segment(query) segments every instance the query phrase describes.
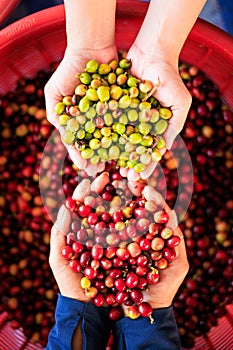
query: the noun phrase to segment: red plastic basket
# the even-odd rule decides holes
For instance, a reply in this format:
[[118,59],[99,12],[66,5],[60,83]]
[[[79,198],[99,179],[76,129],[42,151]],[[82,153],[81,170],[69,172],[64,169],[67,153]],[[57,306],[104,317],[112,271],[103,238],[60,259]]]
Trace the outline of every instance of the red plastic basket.
[[[32,78],[40,70],[48,71],[50,63],[62,60],[66,44],[64,5],[58,5],[31,15],[19,20],[5,28],[0,33],[0,95],[14,90],[17,80],[22,77]],[[180,59],[184,62],[198,67],[213,81],[220,91],[223,100],[227,102],[229,106],[233,108],[233,38],[222,30],[203,20],[198,19],[188,37],[181,52]],[[145,16],[148,4],[143,2],[131,1],[118,1],[116,21],[116,37],[118,49],[127,50],[134,40]],[[226,315],[220,319],[219,325],[211,329],[207,336],[198,338],[194,349],[219,350],[233,350],[233,339],[232,335],[233,323],[233,307],[228,305]],[[13,331],[6,322],[6,314],[1,314],[0,319],[0,350],[41,349],[39,345],[31,344],[23,335],[21,331]]]
[[[60,60],[63,56],[66,44],[65,25],[65,17],[63,5],[59,5],[28,16],[26,18],[19,20],[5,28],[0,33],[0,48],[1,52],[0,63],[1,82],[0,83],[0,93],[5,94],[8,90],[14,89],[15,83],[18,78],[27,76],[31,77],[40,69],[45,69],[53,61]],[[221,93],[223,99],[232,107],[233,105],[233,37],[212,24],[198,18],[185,43],[181,52],[180,59],[185,62],[195,65],[203,71],[216,85]],[[136,36],[143,20],[147,9],[148,3],[132,1],[118,1],[117,9],[116,28],[116,32],[117,44],[120,49],[128,49]]]

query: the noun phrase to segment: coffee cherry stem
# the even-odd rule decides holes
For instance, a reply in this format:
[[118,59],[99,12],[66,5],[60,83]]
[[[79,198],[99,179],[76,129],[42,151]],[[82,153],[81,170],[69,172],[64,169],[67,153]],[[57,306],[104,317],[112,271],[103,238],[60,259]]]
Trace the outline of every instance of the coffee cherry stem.
[[150,322],[152,324],[156,323],[155,322],[154,317],[153,319],[152,315],[149,316]]
[[150,90],[142,100],[143,102],[148,100],[148,98],[150,98],[155,92],[160,85],[161,82],[159,77],[158,75],[158,79],[157,82],[151,90],[151,92]]

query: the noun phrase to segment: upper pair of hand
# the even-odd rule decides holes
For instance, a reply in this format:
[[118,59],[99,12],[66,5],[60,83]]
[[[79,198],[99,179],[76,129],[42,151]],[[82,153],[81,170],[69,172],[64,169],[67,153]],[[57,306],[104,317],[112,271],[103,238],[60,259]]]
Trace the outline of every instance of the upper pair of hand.
[[[167,307],[171,305],[174,297],[184,278],[188,271],[188,263],[183,235],[178,226],[175,212],[168,207],[161,195],[152,188],[146,185],[143,190],[143,194],[147,200],[154,200],[158,205],[163,207],[165,211],[169,214],[169,220],[167,225],[173,228],[176,235],[180,236],[181,240],[179,245],[175,247],[176,253],[176,258],[170,263],[168,268],[161,271],[159,283],[150,287],[148,291],[145,294],[146,299],[154,309],[162,307]],[[58,213],[57,220],[51,230],[51,245],[49,262],[61,294],[64,296],[87,302],[91,301],[84,293],[80,285],[80,280],[83,274],[72,271],[67,260],[64,259],[61,254],[61,249],[66,243],[66,235],[69,231],[71,220],[70,213],[63,204]],[[86,196],[89,190],[90,183],[87,182],[90,180],[83,180],[77,187],[74,192],[73,197],[78,199],[80,202]],[[96,178],[93,187],[97,193],[100,193],[106,184],[105,180],[107,177],[103,174]],[[137,186],[135,186],[136,190],[137,192]]]
[[[181,79],[176,65],[167,60],[167,58],[159,54],[157,57],[149,55],[134,44],[133,44],[128,53],[127,58],[132,59],[131,73],[140,79],[149,79],[155,86],[160,80],[160,84],[154,94],[154,96],[163,106],[171,108],[173,115],[169,122],[169,126],[164,135],[166,143],[167,149],[170,149],[175,138],[182,129],[188,113],[191,103],[191,96]],[[62,100],[63,96],[68,95],[72,95],[78,81],[75,76],[83,71],[87,62],[92,59],[96,59],[100,63],[105,63],[109,62],[113,59],[118,59],[118,54],[114,43],[111,47],[98,51],[89,50],[85,49],[78,52],[67,50],[62,61],[48,82],[45,87],[45,96],[47,115],[48,120],[63,134],[65,128],[61,128],[57,119],[54,109],[56,103]],[[80,152],[72,145],[65,145],[67,149],[71,159],[79,169],[85,169],[88,175],[95,176],[97,172],[101,172],[104,168],[104,164],[98,165],[92,165],[81,157]],[[139,174],[132,169],[126,171],[129,181],[137,181],[140,177],[144,179],[148,178],[151,174],[156,166],[156,162],[151,162],[144,171]],[[164,148],[163,152],[167,151]]]

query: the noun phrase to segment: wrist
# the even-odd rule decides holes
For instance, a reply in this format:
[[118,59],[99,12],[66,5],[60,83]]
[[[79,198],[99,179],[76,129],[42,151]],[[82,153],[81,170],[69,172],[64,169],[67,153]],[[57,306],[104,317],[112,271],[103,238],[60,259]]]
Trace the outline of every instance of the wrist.
[[67,46],[77,50],[84,49],[88,49],[92,48],[93,50],[105,48],[113,44],[115,40],[115,18],[116,0],[103,0],[101,3],[95,0],[65,0],[66,24],[67,42]]
[[153,39],[147,41],[143,40],[142,41],[140,37],[141,36],[137,37],[133,45],[135,51],[136,50],[140,56],[145,57],[147,62],[153,62],[151,63],[157,62],[165,64],[172,66],[176,69],[178,69],[179,55],[177,51],[175,49],[174,51],[169,48],[161,42],[160,42],[159,38],[151,38]]
[[168,308],[172,306],[172,303],[170,302],[163,302],[165,303],[161,302],[162,303],[156,302],[150,302],[150,304],[153,310],[155,311],[161,309]]

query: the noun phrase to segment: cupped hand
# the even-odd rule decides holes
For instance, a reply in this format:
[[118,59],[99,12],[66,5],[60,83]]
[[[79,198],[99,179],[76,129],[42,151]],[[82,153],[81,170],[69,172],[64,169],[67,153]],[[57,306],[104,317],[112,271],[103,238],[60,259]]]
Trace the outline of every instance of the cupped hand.
[[[76,75],[84,71],[86,63],[90,60],[95,59],[100,63],[105,63],[118,58],[117,51],[115,45],[98,50],[87,49],[78,51],[67,49],[65,53],[64,57],[58,67],[45,86],[45,98],[47,117],[48,121],[52,124],[59,130],[61,135],[65,132],[64,127],[61,127],[57,118],[55,111],[55,106],[65,95],[72,95],[76,86],[80,83]],[[81,157],[80,152],[72,145],[64,144],[74,164],[80,169],[85,169],[88,174],[94,176],[97,172],[101,171],[100,166],[93,165],[91,164]],[[100,165],[104,168],[104,163]]]
[[49,263],[57,283],[60,293],[64,296],[68,297],[82,301],[90,301],[85,295],[80,285],[80,281],[82,277],[81,273],[77,273],[71,270],[69,265],[69,261],[65,259],[61,254],[62,247],[66,245],[66,238],[65,234],[69,233],[69,228],[71,221],[70,213],[68,209],[63,204],[58,213],[57,220],[54,224],[51,231],[50,246],[50,250]]
[[[51,231],[49,263],[59,288],[61,295],[86,302],[90,302],[92,300],[87,297],[83,291],[82,287],[80,285],[80,281],[82,277],[82,273],[73,272],[69,265],[69,261],[65,259],[61,254],[61,250],[66,244],[66,236],[69,232],[71,222],[71,218],[70,211],[63,204],[58,212],[57,219],[53,226]],[[73,194],[73,198],[82,202],[87,194],[91,189],[99,193],[101,192],[106,184],[109,180],[107,173],[104,173],[99,176],[90,184],[90,180],[86,179],[79,183],[75,190]]]
[[[191,95],[183,82],[179,73],[177,59],[171,58],[165,53],[158,49],[157,52],[152,54],[144,51],[139,47],[137,46],[135,41],[128,52],[127,58],[131,59],[132,63],[131,70],[131,74],[142,80],[146,79],[151,81],[157,88],[153,94],[153,95],[163,107],[167,107],[171,108],[173,114],[171,119],[169,119],[169,125],[163,136],[166,142],[166,149],[163,150],[163,154],[168,149],[170,149],[176,136],[180,133],[185,123],[192,100]],[[140,177],[143,179],[149,178],[157,163],[151,162],[144,171],[140,173]],[[139,174],[135,173],[133,169],[129,169],[128,176],[129,180],[138,180]]]
[[154,200],[158,204],[162,206],[165,211],[169,214],[169,218],[167,226],[172,228],[175,234],[181,238],[179,245],[174,248],[176,252],[176,258],[170,262],[167,268],[163,270],[160,270],[160,279],[158,283],[154,285],[150,285],[147,291],[143,292],[145,300],[149,302],[153,309],[171,306],[173,300],[189,269],[189,265],[186,253],[186,250],[184,238],[182,232],[179,228],[175,211],[170,208],[159,193],[149,186],[146,186],[143,191],[144,196],[148,200]]

